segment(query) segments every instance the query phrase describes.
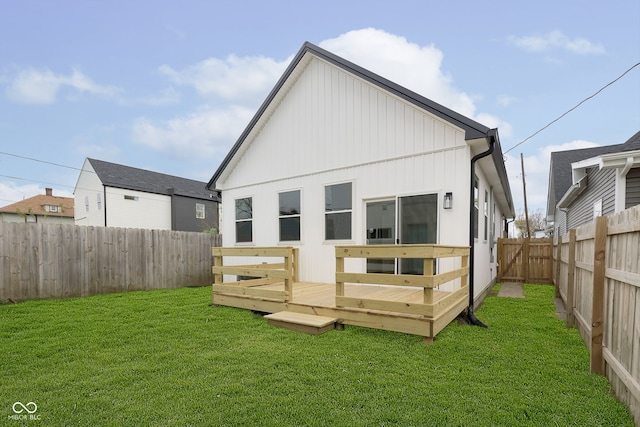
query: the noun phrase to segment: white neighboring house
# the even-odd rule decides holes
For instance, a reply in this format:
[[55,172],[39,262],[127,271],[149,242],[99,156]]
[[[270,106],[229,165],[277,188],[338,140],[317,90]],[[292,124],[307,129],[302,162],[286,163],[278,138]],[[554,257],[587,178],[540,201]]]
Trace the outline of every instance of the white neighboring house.
[[[506,219],[514,216],[512,199],[497,132],[310,43],[305,43],[213,176],[208,185],[209,190],[220,191],[224,198],[221,229],[224,246],[261,246],[290,245],[299,248],[299,281],[335,283],[335,244],[436,243],[461,246],[474,245],[474,299],[482,298],[496,279],[495,246]],[[406,260],[401,263],[383,260],[354,260],[348,271],[421,273],[422,266]],[[475,172],[471,172],[472,157],[480,153],[487,154],[475,163]]]
[[206,183],[94,159],[86,158],[74,191],[76,210],[75,221],[76,225],[83,225],[187,231],[205,231],[213,228],[218,229],[218,218],[219,200],[216,193],[206,190]]

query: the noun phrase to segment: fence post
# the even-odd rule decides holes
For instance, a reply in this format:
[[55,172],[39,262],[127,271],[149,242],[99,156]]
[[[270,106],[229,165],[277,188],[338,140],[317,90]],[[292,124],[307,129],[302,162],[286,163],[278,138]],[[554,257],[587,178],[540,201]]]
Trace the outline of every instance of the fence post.
[[567,266],[568,270],[567,275],[567,284],[566,317],[566,327],[569,328],[573,326],[574,322],[573,305],[574,307],[574,294],[575,272],[575,258],[576,236],[576,229],[571,229],[569,233],[569,241],[568,262]]
[[498,283],[502,283],[503,270],[504,266],[503,260],[507,258],[505,257],[504,256],[504,245],[503,238],[498,238],[498,242],[497,255],[498,261],[497,265],[498,273]]
[[560,276],[561,262],[561,258],[562,250],[561,252],[562,240],[562,236],[555,236],[556,246],[556,253],[555,262],[556,262],[554,266],[555,270],[554,276],[554,280],[556,287],[556,295],[559,291]]
[[603,338],[603,312],[604,284],[606,261],[607,218],[601,216],[596,218],[596,226],[594,246],[593,289],[592,303],[591,330],[590,371],[597,374],[604,375],[604,363],[602,346]]
[[523,246],[523,252],[522,256],[523,262],[523,269],[524,283],[529,283],[529,239],[528,237],[524,239]]

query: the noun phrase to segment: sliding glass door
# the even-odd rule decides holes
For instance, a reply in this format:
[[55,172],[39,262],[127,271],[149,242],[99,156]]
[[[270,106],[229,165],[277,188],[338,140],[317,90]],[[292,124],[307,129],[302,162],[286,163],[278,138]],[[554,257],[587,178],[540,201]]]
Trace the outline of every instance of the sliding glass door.
[[[366,244],[370,245],[391,244],[395,244],[396,240],[396,200],[391,200],[370,202],[366,204]],[[367,273],[395,273],[395,258],[382,259],[374,258],[367,258]]]
[[[399,218],[399,244],[433,244],[437,243],[437,194],[426,194],[399,198],[398,214]],[[401,259],[399,265],[399,273],[404,274],[423,274],[423,259]]]
[[[369,202],[366,205],[366,244],[414,244],[437,243],[437,194],[428,194],[402,197],[392,200]],[[367,273],[393,273],[397,271],[404,274],[423,274],[423,261],[419,259],[402,259],[399,264],[395,259],[367,259]]]

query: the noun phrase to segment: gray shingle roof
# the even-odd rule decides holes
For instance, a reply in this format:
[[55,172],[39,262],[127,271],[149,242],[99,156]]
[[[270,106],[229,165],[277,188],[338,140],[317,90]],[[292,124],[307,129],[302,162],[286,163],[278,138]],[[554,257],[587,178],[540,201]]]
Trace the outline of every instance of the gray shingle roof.
[[640,130],[623,144],[617,144],[608,146],[571,150],[551,153],[551,159],[550,164],[553,181],[549,186],[553,185],[554,196],[556,204],[560,200],[572,184],[572,171],[571,164],[580,161],[605,154],[629,151],[640,149]]
[[207,183],[151,171],[108,162],[94,159],[88,158],[89,162],[104,185],[117,188],[140,191],[154,194],[171,195],[171,188],[174,194],[181,196],[210,200],[219,201],[215,192],[209,191],[206,188]]

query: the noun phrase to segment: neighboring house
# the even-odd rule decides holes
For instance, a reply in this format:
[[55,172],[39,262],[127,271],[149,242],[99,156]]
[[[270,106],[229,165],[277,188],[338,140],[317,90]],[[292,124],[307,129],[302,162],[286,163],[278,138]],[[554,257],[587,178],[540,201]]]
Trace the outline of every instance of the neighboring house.
[[[305,43],[211,179],[207,188],[222,192],[224,199],[221,229],[224,246],[262,246],[291,245],[299,248],[299,277],[301,281],[335,283],[335,244],[387,244],[432,243],[467,246],[475,242],[475,296],[487,290],[496,277],[495,244],[507,219],[514,216],[512,200],[497,132],[312,44]],[[421,273],[423,266],[406,259],[398,265],[392,260],[368,259],[355,267],[371,272]],[[491,144],[494,148],[492,153],[477,161],[472,180],[471,161],[474,155],[487,151]]]
[[571,229],[592,221],[596,216],[612,214],[640,204],[640,131],[623,144],[565,151],[551,153],[547,209],[547,222],[557,237],[565,234]]
[[82,225],[172,230],[200,232],[218,228],[218,217],[219,199],[216,193],[206,190],[206,183],[94,159],[87,158],[80,173],[74,192],[76,208],[75,224]]
[[0,222],[21,222],[44,223],[74,224],[74,198],[53,196],[52,192],[52,188],[45,188],[45,195],[37,195],[9,205],[0,208]]

